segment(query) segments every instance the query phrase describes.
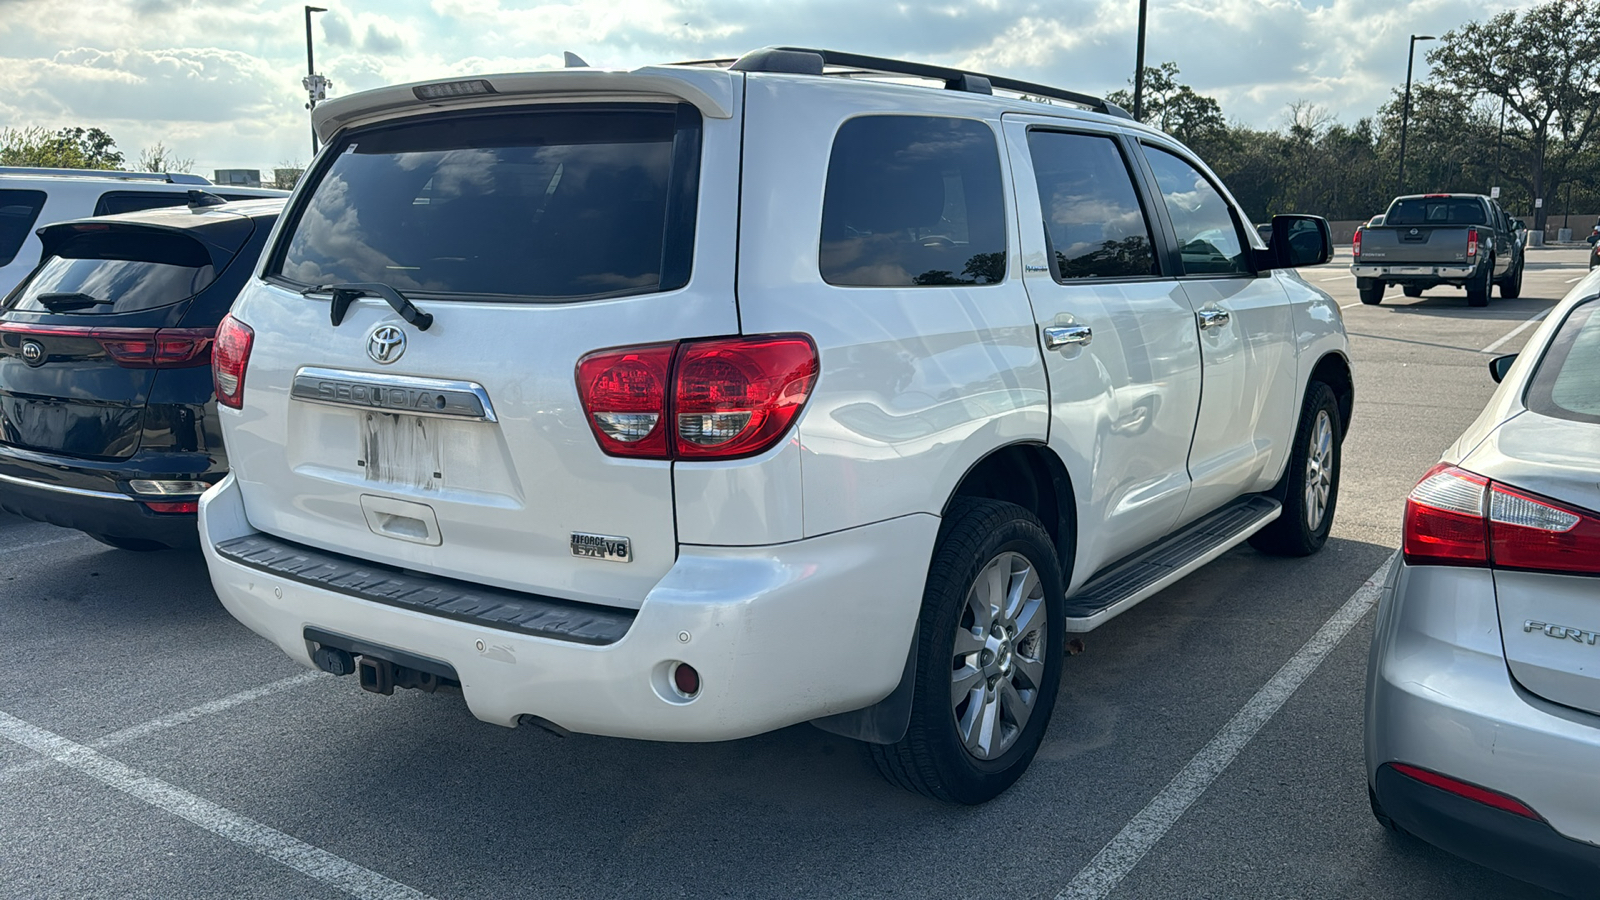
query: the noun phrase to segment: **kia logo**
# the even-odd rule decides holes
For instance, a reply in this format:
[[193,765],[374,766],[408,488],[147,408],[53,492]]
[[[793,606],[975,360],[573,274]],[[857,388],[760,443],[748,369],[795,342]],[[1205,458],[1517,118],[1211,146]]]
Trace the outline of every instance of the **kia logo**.
[[405,351],[406,339],[402,329],[394,325],[380,325],[369,335],[367,351],[371,359],[381,364],[390,364],[399,359]]
[[44,363],[46,357],[43,346],[39,342],[31,340],[24,340],[21,346],[21,354],[24,362],[30,366],[39,366]]

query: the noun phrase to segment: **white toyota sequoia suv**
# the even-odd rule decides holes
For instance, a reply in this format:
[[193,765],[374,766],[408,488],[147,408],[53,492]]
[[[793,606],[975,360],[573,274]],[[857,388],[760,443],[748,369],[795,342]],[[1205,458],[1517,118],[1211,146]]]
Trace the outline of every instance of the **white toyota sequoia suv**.
[[1339,308],[1288,269],[1329,260],[1328,225],[1312,216],[1277,216],[1268,247],[1210,171],[1181,145],[1097,98],[997,77],[829,51],[768,49],[731,61],[610,71],[581,68],[382,88],[318,105],[314,125],[327,145],[295,192],[254,278],[219,331],[213,361],[232,473],[203,497],[200,530],[216,591],[232,614],[295,658],[374,690],[458,688],[474,715],[488,722],[660,741],[730,740],[804,722],[863,741],[890,781],[943,800],[978,804],[1008,788],[1033,760],[1057,698],[1066,633],[1090,631],[1246,539],[1266,553],[1311,554],[1331,528],[1353,388]]

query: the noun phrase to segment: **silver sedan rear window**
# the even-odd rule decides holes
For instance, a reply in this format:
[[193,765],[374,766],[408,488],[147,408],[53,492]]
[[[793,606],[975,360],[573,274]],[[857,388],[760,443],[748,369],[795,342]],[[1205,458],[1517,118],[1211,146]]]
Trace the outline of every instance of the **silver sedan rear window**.
[[1600,299],[1591,299],[1573,309],[1552,340],[1531,381],[1524,402],[1531,411],[1554,417],[1600,425]]

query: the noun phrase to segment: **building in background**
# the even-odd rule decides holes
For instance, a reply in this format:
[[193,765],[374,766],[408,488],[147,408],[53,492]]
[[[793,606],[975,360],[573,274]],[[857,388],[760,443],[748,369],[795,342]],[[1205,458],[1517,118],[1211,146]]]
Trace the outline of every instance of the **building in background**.
[[262,187],[260,169],[216,169],[214,173],[213,182],[218,185],[224,185],[242,187]]

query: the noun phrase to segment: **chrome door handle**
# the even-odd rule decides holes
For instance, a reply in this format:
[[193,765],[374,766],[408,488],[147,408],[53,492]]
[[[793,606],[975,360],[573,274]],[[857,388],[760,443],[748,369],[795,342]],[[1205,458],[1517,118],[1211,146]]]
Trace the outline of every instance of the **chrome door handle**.
[[1089,326],[1075,325],[1069,326],[1053,326],[1044,328],[1042,332],[1046,349],[1051,350],[1061,349],[1071,345],[1086,346],[1092,342],[1092,330]]
[[1197,313],[1200,329],[1206,329],[1220,327],[1227,324],[1230,320],[1230,315],[1226,310],[1214,309],[1203,309]]

